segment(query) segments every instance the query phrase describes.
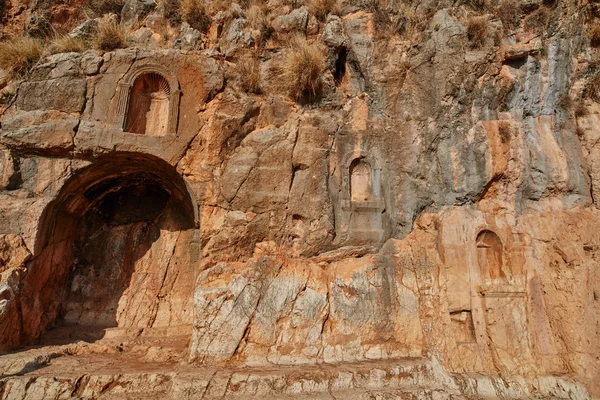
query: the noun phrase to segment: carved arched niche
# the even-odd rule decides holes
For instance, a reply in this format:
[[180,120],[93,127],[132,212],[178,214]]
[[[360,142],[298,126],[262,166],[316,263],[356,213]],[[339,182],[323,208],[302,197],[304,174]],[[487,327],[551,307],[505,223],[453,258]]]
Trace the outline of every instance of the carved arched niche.
[[117,93],[117,103],[114,124],[126,132],[144,134],[151,136],[164,136],[176,133],[178,118],[180,93],[178,80],[167,70],[161,66],[155,65],[146,65],[138,68],[134,68],[132,73],[126,76],[118,86]]
[[384,239],[384,233],[382,213],[385,209],[385,203],[382,196],[381,183],[381,170],[375,158],[365,150],[349,152],[343,159],[344,171],[342,184],[345,189],[342,196],[342,209],[345,215],[344,220],[347,221],[347,226],[343,221],[339,229],[341,235],[347,237],[348,241],[359,243],[382,243]]
[[483,230],[478,235],[476,240],[477,252],[477,259],[481,278],[485,281],[506,281],[512,278],[511,273],[505,265],[503,257],[504,255],[504,247],[501,240],[497,234],[489,230]]
[[349,173],[350,177],[350,197],[351,201],[369,201],[373,199],[373,186],[372,177],[373,173],[370,164],[362,159],[358,158],[351,162]]

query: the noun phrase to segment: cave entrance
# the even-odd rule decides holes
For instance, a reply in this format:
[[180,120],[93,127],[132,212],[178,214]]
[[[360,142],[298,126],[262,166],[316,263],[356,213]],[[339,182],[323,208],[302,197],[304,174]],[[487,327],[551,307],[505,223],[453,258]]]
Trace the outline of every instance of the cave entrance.
[[48,205],[42,217],[36,244],[36,256],[24,283],[22,309],[24,333],[28,341],[34,340],[47,329],[59,329],[62,339],[86,339],[77,332],[96,332],[110,328],[136,332],[161,332],[165,335],[172,335],[171,327],[181,334],[190,335],[193,321],[193,291],[199,257],[199,232],[197,220],[197,210],[184,182],[173,167],[158,158],[144,155],[124,153],[101,159],[77,174],[66,183],[56,199]]

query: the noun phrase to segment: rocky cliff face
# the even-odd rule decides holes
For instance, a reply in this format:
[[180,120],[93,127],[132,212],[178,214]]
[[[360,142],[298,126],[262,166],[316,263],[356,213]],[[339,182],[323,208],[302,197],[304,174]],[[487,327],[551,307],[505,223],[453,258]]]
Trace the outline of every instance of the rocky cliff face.
[[[476,2],[276,1],[247,4],[207,2],[196,10],[203,19],[192,19],[188,2],[175,9],[171,1],[128,0],[118,5],[120,26],[129,30],[128,47],[111,51],[92,50],[45,55],[24,74],[3,79],[0,159],[0,351],[0,398],[32,398],[154,396],[232,397],[305,395],[315,398],[524,398],[588,398],[600,396],[600,214],[598,207],[600,105],[597,101],[600,30],[594,1],[480,3]],[[3,33],[24,31],[43,36],[45,24],[72,31],[71,36],[93,35],[101,19],[86,19],[76,5],[33,2],[26,7],[6,0]],[[99,2],[84,3],[100,16]],[[307,51],[306,64],[292,64]],[[299,76],[313,86],[297,87]]]

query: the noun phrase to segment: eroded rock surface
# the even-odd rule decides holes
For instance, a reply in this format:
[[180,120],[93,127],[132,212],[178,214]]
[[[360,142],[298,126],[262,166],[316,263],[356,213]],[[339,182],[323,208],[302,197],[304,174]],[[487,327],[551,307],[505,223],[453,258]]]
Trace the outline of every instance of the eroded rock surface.
[[[346,0],[322,15],[312,2],[271,2],[258,8],[204,2],[202,25],[163,15],[165,6],[151,1],[127,1],[120,14],[122,25],[132,30],[129,49],[46,55],[23,77],[2,83],[0,149],[0,363],[0,398],[289,398],[592,398],[600,396],[600,213],[598,209],[600,107],[596,89],[600,53],[591,39],[597,18],[593,2],[515,2],[517,24],[496,13],[500,6],[418,1],[403,6]],[[310,104],[292,99],[281,72],[297,34],[316,44],[327,64],[320,78],[320,96]],[[0,2],[8,11],[5,32],[42,30],[40,16],[74,16],[76,10],[38,1],[19,11],[16,4]],[[476,44],[471,25],[474,17],[486,19],[485,35]],[[243,86],[252,77],[256,86]]]

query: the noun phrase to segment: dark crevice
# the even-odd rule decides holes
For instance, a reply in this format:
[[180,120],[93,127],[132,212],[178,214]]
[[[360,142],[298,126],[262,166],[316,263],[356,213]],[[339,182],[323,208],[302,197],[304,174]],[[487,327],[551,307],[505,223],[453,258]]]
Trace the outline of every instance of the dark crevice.
[[347,50],[343,46],[339,51],[337,59],[335,65],[335,69],[333,74],[336,84],[340,84],[346,73]]
[[13,169],[13,174],[8,178],[8,183],[5,188],[7,190],[15,190],[21,187],[23,183],[22,177],[20,169],[20,161],[18,157],[14,156],[12,157]]

